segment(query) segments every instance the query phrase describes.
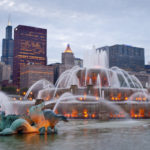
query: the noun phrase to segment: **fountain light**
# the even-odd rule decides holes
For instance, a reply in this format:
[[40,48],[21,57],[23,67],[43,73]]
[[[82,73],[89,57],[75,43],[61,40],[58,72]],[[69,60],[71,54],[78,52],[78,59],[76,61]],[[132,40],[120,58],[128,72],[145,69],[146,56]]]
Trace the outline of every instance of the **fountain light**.
[[140,96],[139,98],[140,102],[142,99]]
[[88,118],[88,114],[87,109],[84,109],[83,112],[83,116],[86,118]]
[[144,118],[145,117],[144,113],[144,109],[142,108],[140,108],[138,113],[134,113],[134,110],[132,108],[130,115],[131,113],[131,117],[134,118]]
[[146,101],[146,97],[145,98],[144,96],[143,101]]
[[74,109],[72,111],[71,117],[75,118],[78,117],[78,111]]
[[99,100],[99,98],[100,97],[96,96],[96,100]]
[[21,93],[25,96],[26,94],[26,92]]
[[68,113],[64,114],[65,117],[70,118],[71,115]]
[[121,118],[125,118],[125,116],[124,112],[120,111],[122,112],[114,113],[113,115],[112,111],[109,115],[109,116],[111,119],[115,118],[119,118],[117,119]]
[[30,97],[30,98],[27,99],[30,101],[34,100]]
[[21,90],[18,88],[17,87],[16,92],[19,92]]
[[81,97],[78,99],[82,101],[84,99]]
[[128,100],[128,97],[125,97],[125,100]]
[[97,117],[96,116],[94,112],[91,116],[93,118]]
[[110,99],[114,100],[116,98],[113,97]]

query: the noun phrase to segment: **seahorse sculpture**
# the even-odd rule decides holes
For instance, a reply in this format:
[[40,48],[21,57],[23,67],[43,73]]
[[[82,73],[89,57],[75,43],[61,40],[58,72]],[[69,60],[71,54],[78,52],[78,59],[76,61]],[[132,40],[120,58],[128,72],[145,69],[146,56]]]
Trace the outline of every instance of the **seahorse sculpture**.
[[58,115],[53,112],[52,110],[48,109],[43,110],[45,105],[44,106],[44,101],[43,103],[33,106],[29,109],[29,116],[10,115],[8,115],[6,116],[4,112],[1,112],[0,115],[0,135],[10,135],[18,133],[34,133],[45,134],[57,133],[56,124],[61,120],[66,122],[68,121],[66,117],[62,115]]

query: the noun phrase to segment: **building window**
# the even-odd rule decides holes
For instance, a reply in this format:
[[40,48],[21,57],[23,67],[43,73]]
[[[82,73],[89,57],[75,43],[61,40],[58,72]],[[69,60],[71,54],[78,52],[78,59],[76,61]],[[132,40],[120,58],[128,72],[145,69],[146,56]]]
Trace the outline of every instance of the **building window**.
[[139,49],[138,55],[139,53],[139,57],[141,55],[141,51]]
[[129,55],[129,49],[127,49],[127,55]]
[[122,48],[122,55],[124,55],[124,48]]
[[134,54],[136,57],[136,50],[134,48]]

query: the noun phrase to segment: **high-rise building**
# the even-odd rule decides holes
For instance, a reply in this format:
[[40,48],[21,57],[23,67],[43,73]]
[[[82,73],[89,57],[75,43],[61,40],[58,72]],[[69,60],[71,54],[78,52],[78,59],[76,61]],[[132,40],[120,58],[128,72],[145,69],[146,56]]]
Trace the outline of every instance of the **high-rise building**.
[[5,80],[9,81],[10,80],[11,70],[11,66],[10,65],[6,65],[4,62],[0,62],[0,82]]
[[145,60],[144,53],[144,48],[135,47],[126,45],[115,45],[111,46],[107,46],[95,49],[98,51],[106,51],[108,56],[108,59],[109,67],[117,66],[118,67],[124,69],[128,71],[143,71],[144,69]]
[[20,68],[24,65],[30,63],[45,65],[47,64],[47,57],[46,53],[47,45],[47,30],[45,29],[33,27],[21,25],[18,25],[14,30],[14,48],[13,67],[13,81],[14,85],[18,86],[19,88],[20,84]]
[[68,44],[66,49],[62,54],[62,64],[64,64],[64,65],[69,67],[70,65],[71,67],[74,66],[74,55],[71,49],[69,44]]
[[2,54],[1,61],[5,63],[6,65],[10,65],[12,70],[13,66],[13,55],[14,41],[12,38],[12,27],[10,22],[8,22],[8,24],[6,28],[6,35],[4,39],[2,41]]
[[62,54],[62,63],[57,63],[51,64],[49,65],[53,67],[54,77],[54,84],[55,84],[60,75],[65,71],[72,68],[73,67],[77,65],[80,67],[83,67],[83,60],[79,58],[75,58],[74,55],[74,54],[71,49],[69,44],[68,44],[65,50]]
[[53,83],[53,79],[54,77],[53,72],[53,68],[50,66],[40,65],[30,64],[26,64],[28,65],[25,65],[21,68],[20,73],[20,88],[28,88],[32,85],[37,81],[43,79],[45,79],[51,82],[52,83]]

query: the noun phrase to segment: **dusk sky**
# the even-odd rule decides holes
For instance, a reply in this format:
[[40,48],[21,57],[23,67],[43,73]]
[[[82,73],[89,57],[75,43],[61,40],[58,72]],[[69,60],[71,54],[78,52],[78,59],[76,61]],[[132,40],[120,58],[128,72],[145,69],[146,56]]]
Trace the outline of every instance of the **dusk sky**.
[[8,16],[11,15],[11,20],[13,28],[20,24],[44,28],[46,28],[48,32],[47,47],[47,55],[49,63],[54,62],[60,62],[61,57],[61,53],[65,50],[67,43],[70,43],[72,49],[76,57],[83,58],[86,51],[92,49],[93,45],[97,47],[108,46],[115,44],[123,44],[145,48],[146,62],[150,61],[150,0],[0,0],[0,56],[2,49],[2,40],[5,36],[5,28],[8,22]]

